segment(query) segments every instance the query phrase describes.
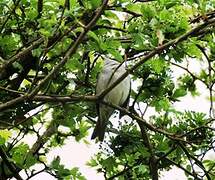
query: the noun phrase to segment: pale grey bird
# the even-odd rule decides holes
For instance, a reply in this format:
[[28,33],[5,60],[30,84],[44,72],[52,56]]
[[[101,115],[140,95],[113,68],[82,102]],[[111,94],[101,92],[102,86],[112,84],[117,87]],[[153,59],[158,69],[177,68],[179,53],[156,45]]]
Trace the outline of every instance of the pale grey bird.
[[[117,61],[106,58],[105,61],[104,66],[101,72],[98,77],[96,87],[96,94],[98,95],[104,90],[116,81],[122,74],[126,72],[125,66],[124,62],[123,64],[118,63]],[[128,103],[130,92],[131,86],[130,77],[128,76],[122,81],[107,94],[105,95],[104,100],[106,102],[121,106],[122,107],[126,107]],[[114,110],[114,108],[108,106],[101,103],[100,102],[97,106],[98,119],[93,133],[91,139],[96,139],[94,138],[98,137],[99,141],[103,141],[106,128],[108,121]]]

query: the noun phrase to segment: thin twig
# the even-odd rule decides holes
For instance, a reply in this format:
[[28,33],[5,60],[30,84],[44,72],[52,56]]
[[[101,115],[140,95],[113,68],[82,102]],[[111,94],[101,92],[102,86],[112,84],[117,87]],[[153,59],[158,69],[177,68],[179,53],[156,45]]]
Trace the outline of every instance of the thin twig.
[[196,163],[204,172],[208,180],[212,180],[211,179],[206,170],[204,166],[201,161],[200,161],[194,156],[190,153],[189,152],[183,144],[179,142],[179,144],[182,149],[185,153],[189,160],[189,158],[191,158],[195,161],[195,165]]

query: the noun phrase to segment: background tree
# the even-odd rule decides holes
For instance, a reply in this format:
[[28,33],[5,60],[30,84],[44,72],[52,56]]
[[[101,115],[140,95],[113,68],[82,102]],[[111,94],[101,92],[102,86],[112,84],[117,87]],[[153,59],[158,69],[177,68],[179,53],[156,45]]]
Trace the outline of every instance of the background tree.
[[[90,128],[95,124],[95,103],[121,81],[130,73],[132,77],[133,85],[129,110],[109,104],[128,116],[121,120],[117,128],[110,125],[106,134],[106,140],[101,146],[101,151],[88,164],[93,167],[97,167],[99,172],[103,172],[106,179],[158,179],[160,172],[175,166],[183,170],[189,179],[215,179],[215,161],[204,158],[209,151],[214,151],[214,113],[213,100],[215,77],[215,27],[215,0],[209,0],[88,0],[1,0],[0,5],[0,124],[0,179],[12,178],[23,179],[18,173],[23,170],[29,179],[42,172],[46,172],[59,179],[85,179],[76,168],[67,169],[60,162],[60,156],[53,159],[52,163],[48,164],[46,158],[47,153],[54,148],[63,145],[65,140],[72,135],[76,141],[85,140]],[[102,56],[113,58],[120,62],[127,61],[128,70],[114,85],[107,89],[98,97],[94,95],[96,76],[101,69],[103,63]],[[175,107],[176,102],[182,101],[191,95],[197,97],[201,95],[200,86],[206,89],[210,106],[208,112],[180,111]],[[27,136],[36,137],[32,147],[22,139]],[[189,67],[191,63],[201,65],[198,73]],[[184,73],[175,79],[175,67],[181,69]],[[43,168],[39,170],[35,169],[35,164],[40,164]],[[149,116],[145,116],[150,109],[155,109]]]

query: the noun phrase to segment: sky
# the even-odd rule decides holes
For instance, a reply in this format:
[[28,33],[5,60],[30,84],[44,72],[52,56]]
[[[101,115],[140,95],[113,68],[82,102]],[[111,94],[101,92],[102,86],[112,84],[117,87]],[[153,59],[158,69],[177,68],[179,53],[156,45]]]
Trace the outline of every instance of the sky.
[[[67,145],[61,148],[57,148],[49,153],[48,157],[48,161],[50,161],[55,157],[59,155],[61,158],[61,162],[68,168],[76,167],[80,167],[80,170],[85,177],[89,180],[104,180],[103,174],[98,174],[95,169],[91,168],[86,165],[86,161],[88,160],[97,152],[98,148],[98,144],[91,143],[90,145],[86,145],[82,143],[82,144],[75,142],[74,138],[71,138],[67,140]],[[173,168],[172,170],[164,173],[162,173],[162,178],[161,176],[160,180],[168,180],[171,176],[171,180],[186,180],[186,176],[184,175],[183,171],[177,168]],[[32,178],[32,180],[39,180],[43,179],[48,180],[56,180],[55,178],[50,175],[46,173],[42,173]]]

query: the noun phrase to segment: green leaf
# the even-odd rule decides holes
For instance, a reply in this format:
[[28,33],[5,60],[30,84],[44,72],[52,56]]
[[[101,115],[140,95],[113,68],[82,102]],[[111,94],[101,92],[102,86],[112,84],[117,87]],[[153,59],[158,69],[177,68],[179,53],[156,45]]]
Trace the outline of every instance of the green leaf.
[[107,52],[111,54],[116,60],[121,61],[123,60],[122,56],[118,50],[111,49],[107,49]]
[[132,38],[134,42],[132,45],[132,47],[136,49],[137,50],[149,49],[148,48],[148,44],[146,42],[146,38],[145,40],[144,34],[140,33],[134,33],[136,34],[132,34]]
[[41,28],[39,31],[42,35],[46,37],[50,37],[52,33],[51,32],[49,29]]
[[78,4],[77,0],[70,0],[70,10],[73,11],[74,11],[76,7]]
[[140,174],[145,174],[143,173],[147,172],[147,169],[145,165],[139,165],[138,168],[138,172],[139,170]]
[[12,135],[11,131],[10,131],[6,129],[4,130],[0,130],[0,136],[4,141],[8,141],[8,140],[11,136]]
[[13,161],[15,161],[19,166],[24,167],[24,163],[26,159],[26,155],[27,155],[29,150],[29,146],[27,144],[21,143],[21,144],[12,149],[12,157]]
[[54,169],[56,174],[60,177],[65,177],[71,175],[72,173],[70,170],[65,168],[63,164],[62,166],[60,163],[60,157],[58,156],[55,158],[54,159],[51,163],[51,168],[52,168]]
[[97,159],[91,158],[87,163],[88,166],[93,167],[97,166],[98,164],[99,163],[95,160]]
[[162,140],[162,142],[160,142],[158,146],[158,150],[161,152],[168,152],[169,151],[169,147],[168,142],[167,140]]
[[52,167],[56,169],[57,169],[60,163],[60,157],[58,156],[56,157],[55,157],[51,163]]
[[170,103],[168,99],[167,98],[163,98],[157,101],[155,101],[155,107],[156,111],[161,111],[162,110],[167,111],[169,109],[170,105]]
[[33,154],[28,153],[26,157],[25,164],[24,163],[24,168],[27,169],[36,164],[37,162],[37,160],[35,156],[33,156]]
[[145,64],[147,64],[151,67],[149,68],[152,68],[153,71],[157,73],[161,73],[164,69],[166,66],[165,60],[164,60],[160,58],[154,58],[152,59]]
[[108,171],[112,171],[115,163],[116,163],[114,158],[112,157],[108,157],[108,158],[104,160],[102,164]]
[[138,3],[134,4],[129,4],[125,7],[130,11],[134,11],[132,12],[139,13],[140,15],[141,11],[141,4],[136,4]]
[[143,15],[143,18],[145,18],[149,20],[150,20],[154,19],[152,18],[155,17],[156,13],[156,11],[154,7],[149,5],[150,4],[145,5],[144,3],[141,7],[141,11]]
[[79,125],[79,132],[77,136],[75,136],[76,141],[80,141],[80,140],[88,135],[88,130],[89,130],[91,126],[86,122],[85,121],[81,121]]
[[[187,169],[190,173],[192,169],[191,165],[187,165],[186,167],[186,171]],[[185,175],[188,176],[190,175],[185,172]]]
[[198,47],[193,43],[195,42],[190,42],[192,43],[188,43],[188,45],[186,47],[187,52],[190,56],[195,57],[197,57],[199,60],[202,56],[202,53]]
[[68,67],[71,71],[76,72],[82,69],[84,69],[84,67],[80,62],[80,55],[76,54],[67,62],[67,65],[66,63],[67,69]]
[[79,172],[79,168],[75,167],[70,170],[70,171],[72,178],[72,179],[76,180],[74,179],[81,180],[86,180],[86,178],[80,174],[82,173]]
[[98,8],[100,6],[102,1],[100,0],[90,0],[91,3],[93,8],[94,9]]
[[149,154],[148,149],[142,146],[138,148],[138,150],[141,154],[143,157],[150,157],[150,152]]
[[32,20],[36,18],[38,14],[37,11],[38,10],[34,8],[30,8],[29,11],[27,11],[26,15],[28,16],[26,17]]
[[99,45],[100,43],[100,42],[99,38],[96,33],[92,32],[94,31],[89,31],[88,34],[88,36],[95,40]]
[[172,96],[174,99],[178,99],[177,98],[185,96],[187,93],[186,89],[182,88],[179,88],[175,90]]

